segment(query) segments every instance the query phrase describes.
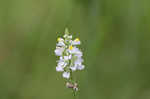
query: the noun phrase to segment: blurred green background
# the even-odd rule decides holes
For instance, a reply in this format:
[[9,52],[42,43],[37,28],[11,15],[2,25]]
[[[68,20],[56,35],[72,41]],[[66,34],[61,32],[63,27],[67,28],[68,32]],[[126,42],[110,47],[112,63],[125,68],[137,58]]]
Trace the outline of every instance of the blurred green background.
[[86,69],[78,74],[77,78],[80,85],[80,91],[76,99],[150,99],[150,26],[150,0],[72,0],[0,0],[0,99],[73,99],[71,91],[66,88],[65,87],[64,79],[62,78],[61,73],[56,72],[55,68],[56,66],[56,56],[54,55],[54,51],[57,37],[63,34],[65,27],[68,27],[71,33],[76,37],[80,37],[82,44],[81,48],[84,54]]

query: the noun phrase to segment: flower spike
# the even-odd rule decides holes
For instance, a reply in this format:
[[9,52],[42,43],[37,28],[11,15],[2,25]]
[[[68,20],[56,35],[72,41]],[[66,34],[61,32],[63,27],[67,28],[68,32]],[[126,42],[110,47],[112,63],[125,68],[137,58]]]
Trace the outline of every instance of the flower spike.
[[76,85],[78,85],[76,81],[74,81],[73,76],[73,72],[77,71],[78,70],[82,70],[86,67],[82,64],[83,62],[82,56],[83,54],[81,51],[77,46],[78,45],[82,44],[81,43],[79,38],[77,38],[73,40],[72,39],[72,35],[70,35],[68,30],[66,27],[65,32],[63,38],[59,37],[57,40],[56,48],[54,52],[55,52],[56,56],[60,57],[59,58],[59,60],[57,62],[56,71],[59,72],[63,72],[62,75],[62,77],[66,79],[67,83],[66,81],[66,86],[67,88],[71,88],[74,92],[78,91],[78,86]]

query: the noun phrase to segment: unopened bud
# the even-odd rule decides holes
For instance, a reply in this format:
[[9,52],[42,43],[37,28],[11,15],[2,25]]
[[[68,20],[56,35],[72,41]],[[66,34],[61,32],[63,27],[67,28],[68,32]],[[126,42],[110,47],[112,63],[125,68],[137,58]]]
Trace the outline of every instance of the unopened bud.
[[67,88],[73,88],[75,86],[71,83],[67,82],[66,85]]

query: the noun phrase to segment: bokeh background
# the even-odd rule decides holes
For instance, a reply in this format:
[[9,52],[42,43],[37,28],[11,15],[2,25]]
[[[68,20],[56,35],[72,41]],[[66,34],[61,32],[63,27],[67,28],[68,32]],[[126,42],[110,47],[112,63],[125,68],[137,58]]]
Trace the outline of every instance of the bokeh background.
[[68,27],[71,33],[76,37],[80,37],[82,44],[81,48],[84,54],[86,68],[83,72],[78,72],[76,78],[79,83],[80,91],[75,99],[150,99],[150,26],[150,0],[72,0],[0,0],[0,99],[73,99],[71,91],[65,88],[65,84],[61,74],[55,71],[56,63],[56,56],[54,55],[54,51],[57,37],[63,35],[65,27]]

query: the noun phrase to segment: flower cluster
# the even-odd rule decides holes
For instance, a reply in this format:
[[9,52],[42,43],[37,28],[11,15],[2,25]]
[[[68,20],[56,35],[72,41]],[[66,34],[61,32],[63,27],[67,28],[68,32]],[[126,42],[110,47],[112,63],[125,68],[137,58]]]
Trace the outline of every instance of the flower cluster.
[[63,78],[70,79],[71,79],[72,73],[73,72],[77,70],[82,70],[86,67],[82,64],[83,60],[82,57],[83,53],[81,51],[78,47],[78,45],[82,44],[81,43],[79,39],[80,38],[77,38],[73,40],[72,39],[72,34],[71,36],[66,28],[63,38],[59,37],[57,40],[57,42],[55,52],[56,56],[59,56],[59,60],[57,62],[56,71],[60,72],[64,72],[62,74]]

